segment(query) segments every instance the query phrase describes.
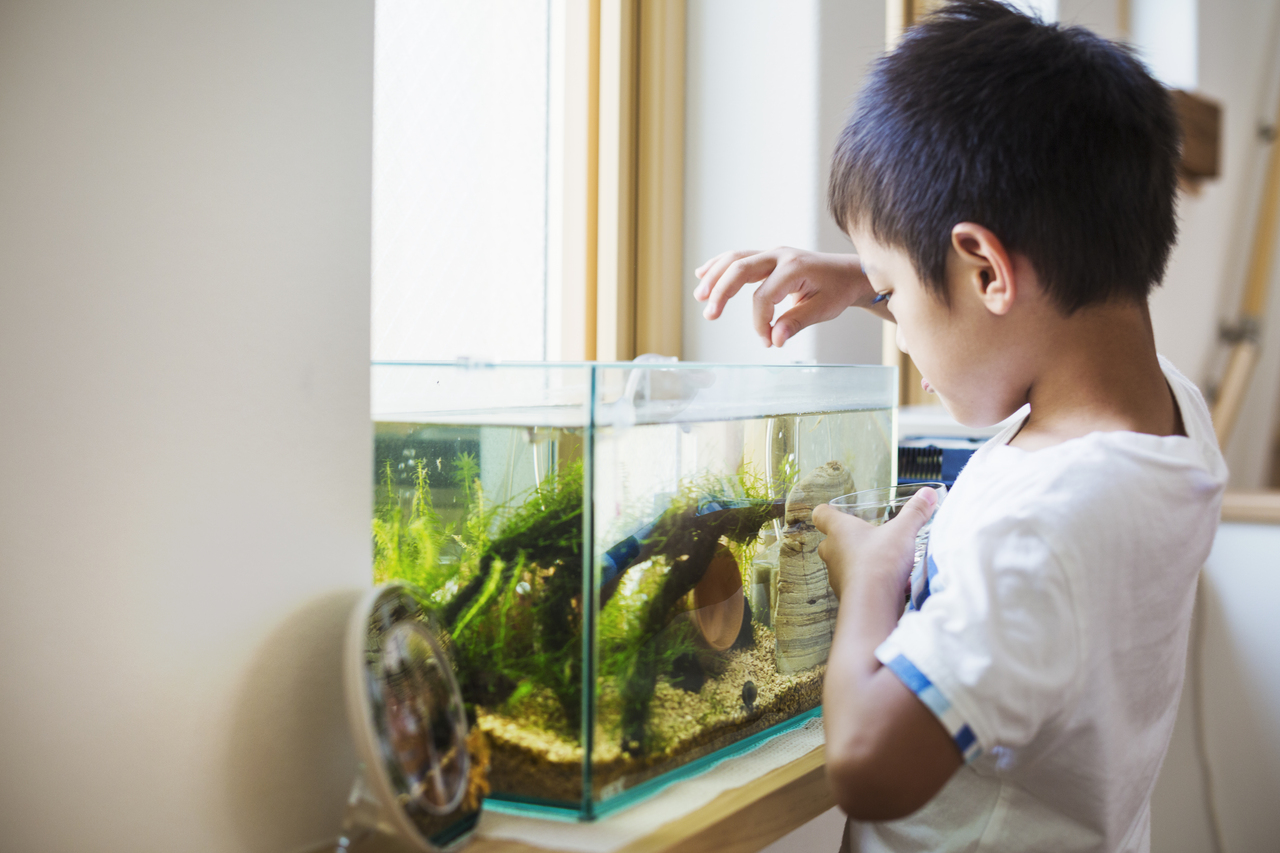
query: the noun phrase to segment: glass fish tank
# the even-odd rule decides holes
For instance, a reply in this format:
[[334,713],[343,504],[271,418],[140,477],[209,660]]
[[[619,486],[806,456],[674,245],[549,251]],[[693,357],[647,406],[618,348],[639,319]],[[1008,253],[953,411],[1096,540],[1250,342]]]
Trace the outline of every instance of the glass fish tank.
[[459,363],[374,363],[371,392],[375,430],[374,582],[402,581],[431,614],[452,661],[469,722],[484,743],[472,760],[487,765],[490,806],[551,816],[591,820],[817,717],[836,608],[810,516],[813,507],[841,495],[896,483],[896,368],[876,366],[761,366],[682,363]]

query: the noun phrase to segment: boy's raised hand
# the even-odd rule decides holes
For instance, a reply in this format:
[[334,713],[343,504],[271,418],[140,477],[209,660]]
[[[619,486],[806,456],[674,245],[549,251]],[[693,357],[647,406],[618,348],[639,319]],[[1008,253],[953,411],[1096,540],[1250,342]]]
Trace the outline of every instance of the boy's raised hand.
[[932,488],[920,490],[892,520],[878,527],[824,504],[813,510],[813,524],[827,537],[818,547],[819,555],[827,565],[830,584],[837,597],[841,598],[856,576],[860,582],[878,585],[885,584],[896,590],[906,590],[914,560],[916,536],[937,507],[937,494]]
[[[850,306],[869,307],[875,295],[856,255],[814,253],[783,247],[768,251],[738,250],[723,253],[705,262],[694,271],[700,280],[694,291],[695,300],[708,302],[703,315],[712,321],[720,316],[726,303],[750,282],[762,282],[753,295],[753,325],[766,346],[781,346],[804,327],[836,317]],[[796,294],[795,303],[774,321],[774,307],[790,294]]]

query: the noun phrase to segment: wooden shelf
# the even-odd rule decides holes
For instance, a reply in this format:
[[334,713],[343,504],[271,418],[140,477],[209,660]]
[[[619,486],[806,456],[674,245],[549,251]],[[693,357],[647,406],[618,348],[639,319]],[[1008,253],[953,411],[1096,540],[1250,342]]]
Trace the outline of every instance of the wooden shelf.
[[[806,755],[768,773],[750,784],[724,792],[706,806],[667,824],[656,827],[651,833],[620,849],[618,853],[750,853],[761,849],[835,806],[825,778],[825,748],[819,747]],[[548,849],[518,842],[476,837],[467,849],[481,853],[544,853]]]
[[1254,492],[1234,491],[1226,492],[1223,499],[1221,518],[1223,522],[1280,524],[1280,490]]
[[1194,180],[1212,179],[1220,176],[1222,111],[1220,104],[1201,95],[1179,90],[1171,90],[1171,95],[1182,133],[1182,145],[1178,166],[1179,172],[1183,177]]

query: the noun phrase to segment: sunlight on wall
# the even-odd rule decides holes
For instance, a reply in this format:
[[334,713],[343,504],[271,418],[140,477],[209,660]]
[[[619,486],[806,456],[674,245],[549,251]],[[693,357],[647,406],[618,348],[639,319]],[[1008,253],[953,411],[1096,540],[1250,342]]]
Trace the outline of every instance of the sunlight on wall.
[[1166,86],[1190,91],[1196,89],[1198,84],[1197,41],[1197,0],[1134,0],[1131,6],[1132,42],[1155,77]]
[[376,5],[374,139],[372,352],[374,360],[454,359],[460,355],[493,359],[543,359],[546,351],[546,301],[548,0],[492,0],[483,4],[420,3],[409,0],[380,0]]
[[1058,0],[1012,0],[1011,5],[1029,14],[1037,15],[1046,22],[1055,22],[1058,18]]

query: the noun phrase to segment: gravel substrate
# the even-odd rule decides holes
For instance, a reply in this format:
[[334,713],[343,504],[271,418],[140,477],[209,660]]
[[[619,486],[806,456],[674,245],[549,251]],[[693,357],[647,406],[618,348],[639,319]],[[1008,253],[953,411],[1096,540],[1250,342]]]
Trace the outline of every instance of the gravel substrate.
[[[715,655],[724,672],[707,680],[696,694],[659,680],[650,716],[651,752],[633,757],[623,752],[616,723],[611,727],[603,721],[611,715],[601,712],[593,768],[592,788],[597,798],[605,791],[610,796],[820,705],[825,664],[789,676],[777,673],[774,658],[774,634],[758,624],[753,627],[757,647]],[[493,792],[578,804],[581,799],[583,748],[559,734],[537,726],[531,718],[518,719],[480,710],[478,723],[489,739],[492,751],[491,782]],[[749,710],[742,700],[745,682],[754,682],[757,695]],[[601,697],[601,706],[607,706],[610,697]]]

